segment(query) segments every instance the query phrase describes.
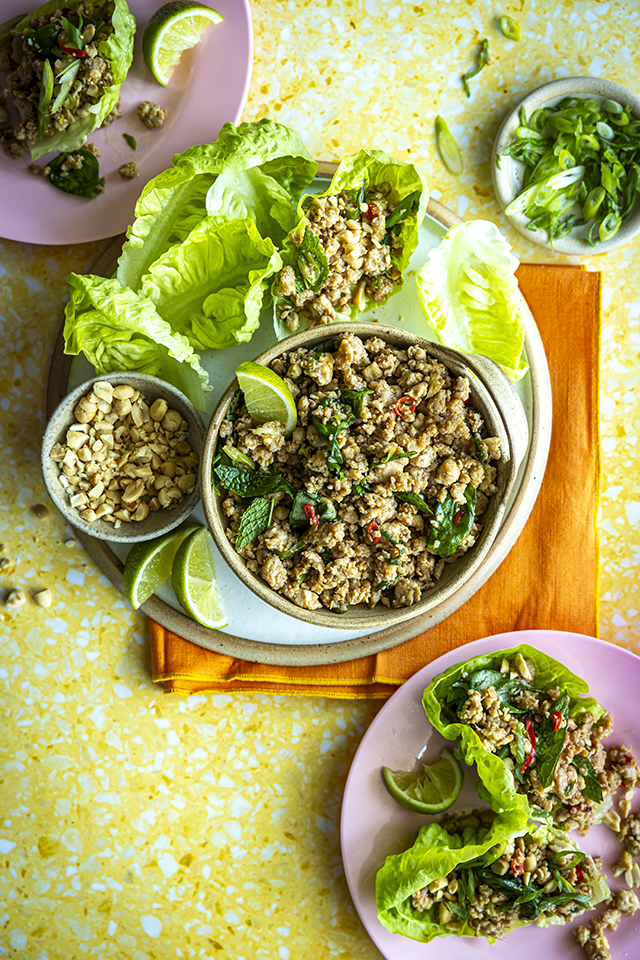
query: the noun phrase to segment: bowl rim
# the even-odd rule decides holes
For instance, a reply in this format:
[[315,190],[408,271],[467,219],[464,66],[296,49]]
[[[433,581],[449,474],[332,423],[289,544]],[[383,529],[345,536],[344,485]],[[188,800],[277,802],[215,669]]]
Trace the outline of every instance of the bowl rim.
[[[509,164],[512,170],[517,162],[510,157],[502,158],[503,167],[498,168],[497,159],[512,140],[516,128],[519,124],[519,113],[523,107],[530,113],[535,109],[551,102],[573,94],[580,97],[587,96],[616,100],[630,107],[633,113],[640,119],[640,97],[621,85],[606,79],[583,75],[562,78],[547,82],[528,93],[513,107],[507,112],[498,129],[494,142],[491,157],[491,176],[497,201],[503,212],[514,197],[505,165]],[[529,241],[554,253],[572,256],[598,256],[633,240],[640,232],[640,201],[636,201],[635,208],[621,225],[619,231],[613,238],[601,242],[594,248],[587,241],[570,235],[553,242],[553,246],[541,237],[547,237],[546,231],[540,230],[532,231],[527,226],[528,218],[519,213],[507,217],[507,222]]]
[[68,393],[58,404],[47,421],[41,444],[41,472],[47,492],[56,508],[73,527],[92,537],[104,541],[110,541],[124,545],[155,539],[176,528],[193,512],[200,499],[199,482],[174,510],[163,511],[164,524],[151,530],[144,527],[145,521],[135,524],[141,529],[132,534],[126,532],[136,529],[124,520],[118,530],[103,522],[99,525],[84,520],[66,498],[59,480],[59,470],[53,470],[50,454],[52,448],[66,432],[70,423],[74,422],[72,418],[75,405],[97,382],[108,381],[114,385],[123,384],[136,385],[136,389],[162,392],[175,399],[176,405],[183,405],[181,412],[190,426],[190,443],[196,442],[196,451],[200,458],[205,431],[205,426],[200,414],[188,398],[177,388],[163,379],[150,375],[124,371],[119,371],[94,376],[84,381]]
[[[484,407],[483,418],[489,417],[502,439],[502,448],[510,454],[499,462],[501,492],[497,501],[491,501],[491,514],[483,525],[482,534],[472,549],[454,562],[457,568],[442,585],[438,584],[415,605],[398,608],[377,607],[340,617],[328,609],[304,610],[269,586],[262,578],[248,570],[244,561],[226,537],[226,526],[219,508],[221,499],[211,482],[212,465],[219,429],[230,403],[239,386],[236,377],[228,386],[212,414],[204,439],[200,463],[201,503],[207,525],[222,557],[241,582],[262,600],[282,613],[315,625],[337,629],[381,629],[398,625],[429,612],[430,608],[448,599],[469,580],[484,561],[494,542],[504,519],[508,502],[526,447],[508,426],[501,407],[486,384],[495,368],[501,381],[507,379],[501,368],[484,358],[477,358],[394,327],[358,321],[319,326],[291,335],[255,357],[255,362],[266,365],[278,356],[296,349],[352,332],[364,337],[379,336],[397,345],[420,345],[451,369],[459,366],[458,374],[471,370],[472,386],[480,407]],[[508,403],[517,396],[508,380]],[[526,418],[522,410],[526,430]]]

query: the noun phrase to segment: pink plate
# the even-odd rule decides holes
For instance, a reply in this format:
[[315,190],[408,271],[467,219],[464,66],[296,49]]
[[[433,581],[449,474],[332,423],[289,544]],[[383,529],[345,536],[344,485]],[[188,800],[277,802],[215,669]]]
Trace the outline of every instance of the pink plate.
[[[375,901],[375,876],[387,856],[411,847],[420,827],[430,819],[404,809],[389,796],[381,776],[382,765],[398,770],[415,769],[417,757],[428,763],[438,757],[445,742],[432,728],[422,708],[422,693],[434,676],[463,659],[525,642],[556,658],[590,683],[590,693],[612,714],[615,729],[608,745],[624,743],[640,757],[640,732],[637,703],[640,686],[640,658],[619,647],[597,639],[576,634],[542,630],[507,633],[475,641],[453,651],[426,666],[402,686],[385,705],[367,731],[354,758],[345,788],[341,820],[341,841],[346,877],[354,903],[366,930],[386,960],[511,960],[585,960],[586,955],[571,934],[572,927],[585,922],[586,915],[569,926],[540,928],[533,925],[511,933],[506,940],[491,945],[483,938],[439,938],[426,945],[387,931],[377,920]],[[625,884],[611,879],[610,868],[623,851],[611,830],[601,825],[592,829],[586,838],[575,835],[582,848],[590,854],[600,854],[612,890]],[[616,931],[606,931],[614,959],[637,957],[640,940],[640,912],[633,917],[623,915]],[[473,786],[465,775],[465,787],[455,807],[474,804]]]
[[[253,55],[252,25],[248,0],[207,0],[225,19],[207,28],[199,44],[183,54],[166,88],[154,81],[144,62],[141,49],[144,29],[152,13],[162,5],[162,0],[129,0],[129,7],[137,22],[133,64],[121,89],[122,117],[107,127],[97,131],[88,139],[100,149],[100,170],[106,181],[104,193],[92,200],[75,197],[53,187],[46,179],[29,173],[30,157],[13,159],[0,149],[0,236],[19,241],[52,244],[68,244],[92,241],[122,233],[133,219],[135,203],[145,183],[171,165],[172,156],[193,145],[214,141],[225,121],[238,122],[248,94]],[[152,100],[168,111],[167,119],[161,127],[149,131],[136,116],[136,108],[143,100]],[[29,8],[29,0],[2,0],[2,21]],[[119,166],[132,159],[138,164],[139,177],[126,182],[118,173]],[[123,132],[132,135],[138,144],[134,152],[124,139]],[[31,8],[38,6],[38,0],[31,0]]]

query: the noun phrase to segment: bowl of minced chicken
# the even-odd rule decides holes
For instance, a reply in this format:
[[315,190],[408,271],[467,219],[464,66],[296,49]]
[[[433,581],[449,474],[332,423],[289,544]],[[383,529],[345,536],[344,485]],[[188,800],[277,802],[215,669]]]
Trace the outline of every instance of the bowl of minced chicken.
[[242,582],[272,607],[313,624],[341,629],[382,629],[425,613],[468,584],[491,549],[503,519],[527,441],[527,420],[517,395],[498,366],[485,358],[466,355],[397,329],[374,323],[352,322],[309,329],[289,337],[256,358],[286,381],[297,406],[297,423],[288,435],[279,421],[257,424],[250,416],[236,380],[230,385],[217,407],[208,428],[201,458],[201,496],[206,519],[219,551]]

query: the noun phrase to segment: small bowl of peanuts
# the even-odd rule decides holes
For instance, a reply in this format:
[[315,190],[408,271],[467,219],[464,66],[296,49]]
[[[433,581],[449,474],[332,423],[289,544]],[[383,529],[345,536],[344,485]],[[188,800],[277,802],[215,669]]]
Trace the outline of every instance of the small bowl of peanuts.
[[42,469],[44,481],[52,501],[73,526],[92,537],[126,543],[148,540],[174,529],[189,516],[199,502],[198,469],[205,427],[200,416],[188,399],[178,389],[157,377],[123,372],[98,376],[79,385],[56,408],[45,430],[42,447]]

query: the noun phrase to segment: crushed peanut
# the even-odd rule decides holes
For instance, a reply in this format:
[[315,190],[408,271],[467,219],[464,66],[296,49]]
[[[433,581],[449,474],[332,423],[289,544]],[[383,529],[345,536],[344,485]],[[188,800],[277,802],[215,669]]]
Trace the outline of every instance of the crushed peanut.
[[24,604],[26,600],[26,596],[23,590],[18,588],[19,589],[14,589],[9,592],[5,600],[5,606],[9,609],[16,609]]
[[46,588],[35,591],[32,595],[33,601],[39,606],[43,608],[49,608],[52,603],[52,595],[50,590]]
[[76,422],[68,428],[64,442],[55,444],[51,452],[51,458],[60,465],[60,482],[72,507],[89,523],[102,519],[118,527],[124,522],[144,520],[149,514],[163,508],[172,509],[195,488],[198,457],[188,441],[189,426],[179,411],[169,408],[164,398],[157,399],[149,405],[141,393],[127,384],[112,385],[109,381],[96,381],[88,394],[80,399],[74,411]]

